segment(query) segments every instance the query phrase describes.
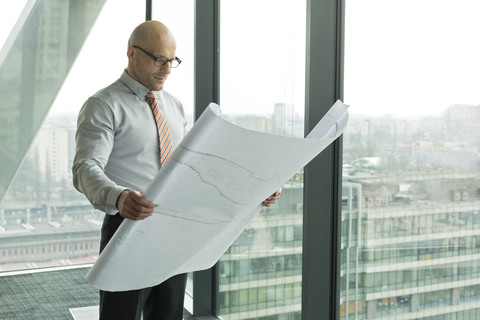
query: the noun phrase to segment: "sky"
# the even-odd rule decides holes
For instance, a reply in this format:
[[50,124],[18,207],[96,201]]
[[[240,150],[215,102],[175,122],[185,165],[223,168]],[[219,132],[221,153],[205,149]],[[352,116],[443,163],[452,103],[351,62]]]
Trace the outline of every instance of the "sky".
[[[478,40],[480,4],[479,0],[346,0],[344,102],[350,105],[350,112],[375,116],[387,114],[397,117],[439,115],[451,104],[480,105],[480,44]],[[300,111],[304,103],[302,78],[304,79],[303,61],[304,33],[298,28],[304,24],[304,1],[247,0],[236,5],[233,1],[222,2],[222,11],[229,19],[222,19],[221,80],[222,109],[245,113],[271,113],[276,102],[292,103]],[[144,6],[132,7],[129,0],[108,0],[96,23],[52,108],[52,113],[77,112],[85,100],[97,90],[116,80],[126,65],[126,41],[132,29],[144,19]],[[193,40],[191,36],[193,25],[193,7],[188,0],[177,1],[177,10],[154,10],[160,14],[152,18],[166,22],[177,37],[177,55],[184,61],[167,80],[166,89],[181,99],[187,111],[193,106]],[[2,46],[26,1],[4,1],[0,6],[0,44]],[[286,42],[274,35],[285,36]],[[243,23],[248,16],[250,23]],[[71,104],[73,95],[76,103]]]
[[349,111],[370,114],[378,114],[387,113],[398,116],[417,115],[440,115],[450,104],[463,104],[480,105],[480,43],[478,35],[480,28],[480,1],[476,0],[346,0],[345,69],[345,103],[352,105]]

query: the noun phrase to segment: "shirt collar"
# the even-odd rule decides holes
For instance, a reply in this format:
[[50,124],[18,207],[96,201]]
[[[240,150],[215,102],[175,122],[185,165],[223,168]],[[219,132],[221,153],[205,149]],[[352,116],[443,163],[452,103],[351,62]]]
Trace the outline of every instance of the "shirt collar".
[[122,74],[120,78],[129,89],[133,91],[140,99],[145,99],[146,94],[150,91],[150,90],[139,82],[134,79],[128,74],[126,69],[125,69]]

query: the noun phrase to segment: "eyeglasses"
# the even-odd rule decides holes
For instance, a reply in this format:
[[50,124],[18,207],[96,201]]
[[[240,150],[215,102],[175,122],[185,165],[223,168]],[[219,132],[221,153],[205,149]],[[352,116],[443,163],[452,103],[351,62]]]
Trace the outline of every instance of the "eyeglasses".
[[183,61],[177,57],[170,59],[163,57],[162,56],[158,57],[152,54],[140,47],[135,45],[133,45],[133,47],[139,49],[153,60],[154,60],[154,65],[157,66],[163,66],[170,62],[171,64],[171,68],[175,68],[179,66],[179,64]]

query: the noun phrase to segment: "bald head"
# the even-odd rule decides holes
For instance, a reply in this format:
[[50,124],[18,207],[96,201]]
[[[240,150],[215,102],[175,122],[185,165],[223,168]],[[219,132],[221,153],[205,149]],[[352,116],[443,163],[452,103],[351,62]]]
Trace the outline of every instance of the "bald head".
[[162,41],[166,41],[175,44],[175,39],[173,35],[169,29],[162,23],[158,21],[151,20],[143,23],[136,27],[132,33],[129,39],[128,45],[131,46],[135,45],[140,46],[148,46],[149,44],[156,43]]
[[171,63],[165,63],[161,65],[156,65],[155,60],[161,57],[171,61],[175,58],[176,44],[174,37],[170,30],[162,23],[158,21],[147,21],[136,27],[129,38],[127,53],[128,59],[127,72],[131,77],[139,82],[149,89],[157,91],[161,90],[167,78],[171,71]]

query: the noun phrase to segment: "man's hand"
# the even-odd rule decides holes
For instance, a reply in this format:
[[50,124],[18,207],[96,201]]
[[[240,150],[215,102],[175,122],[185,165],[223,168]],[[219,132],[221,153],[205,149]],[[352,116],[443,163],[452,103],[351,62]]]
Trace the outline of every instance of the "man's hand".
[[150,201],[142,197],[142,193],[132,190],[124,190],[120,195],[117,201],[117,208],[121,216],[127,219],[136,220],[142,220],[152,215],[154,211],[154,204]]
[[279,199],[282,191],[282,190],[280,187],[275,193],[270,196],[265,200],[262,203],[262,205],[266,207],[270,207],[271,205],[275,203],[275,201]]

